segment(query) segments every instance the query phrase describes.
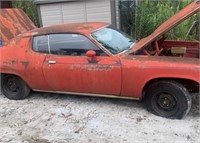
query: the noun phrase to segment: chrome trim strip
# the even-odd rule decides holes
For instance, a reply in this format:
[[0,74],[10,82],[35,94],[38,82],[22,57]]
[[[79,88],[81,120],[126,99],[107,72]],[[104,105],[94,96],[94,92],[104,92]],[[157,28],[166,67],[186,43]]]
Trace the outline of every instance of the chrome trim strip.
[[50,47],[50,39],[48,34],[48,46],[49,54],[51,54]]
[[54,93],[63,94],[70,94],[74,95],[87,96],[99,97],[112,98],[121,99],[136,100],[140,100],[140,98],[132,97],[119,96],[109,95],[97,94],[85,93],[71,92],[56,91],[41,90],[36,89],[32,89],[33,91],[40,92]]
[[111,25],[112,24],[107,23],[106,25],[96,29],[90,32],[91,33],[98,31],[102,29]]
[[[104,26],[94,30],[89,34],[90,39],[94,41],[99,45],[97,46],[107,54],[110,56],[115,56],[101,44],[94,38],[93,39],[92,33],[93,33],[102,29],[111,25],[112,24],[108,24]],[[95,43],[95,45],[96,45],[96,44]]]

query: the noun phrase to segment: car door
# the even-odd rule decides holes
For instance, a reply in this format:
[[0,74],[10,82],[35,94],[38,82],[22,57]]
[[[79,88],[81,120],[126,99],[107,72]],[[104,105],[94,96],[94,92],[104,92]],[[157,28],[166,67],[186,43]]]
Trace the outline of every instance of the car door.
[[[78,34],[52,34],[47,36],[49,43],[50,54],[46,56],[46,58],[43,64],[43,72],[46,80],[49,85],[53,91],[66,92],[84,93],[99,94],[120,95],[121,87],[121,66],[119,58],[112,56],[108,56],[86,37],[82,35]],[[86,56],[86,52],[90,50],[96,51],[96,56],[93,58]]]

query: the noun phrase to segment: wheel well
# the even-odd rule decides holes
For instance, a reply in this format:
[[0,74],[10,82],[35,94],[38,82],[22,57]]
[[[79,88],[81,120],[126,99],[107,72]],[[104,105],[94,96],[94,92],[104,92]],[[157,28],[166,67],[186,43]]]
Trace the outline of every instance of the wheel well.
[[15,76],[19,78],[30,88],[29,84],[28,84],[24,79],[17,75],[8,73],[0,73],[0,82],[1,80],[1,76],[4,75],[10,75]]
[[147,82],[144,87],[143,90],[143,94],[149,86],[154,83],[162,80],[168,80],[175,81],[182,84],[186,89],[187,87],[187,90],[191,93],[198,93],[199,91],[199,83],[198,83],[195,81],[187,79],[173,78],[156,78],[158,79],[153,79]]

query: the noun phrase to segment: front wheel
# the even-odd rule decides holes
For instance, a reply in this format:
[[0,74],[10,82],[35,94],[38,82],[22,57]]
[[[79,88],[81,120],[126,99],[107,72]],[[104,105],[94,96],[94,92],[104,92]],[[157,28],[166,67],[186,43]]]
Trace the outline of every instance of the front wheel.
[[30,93],[30,89],[25,82],[18,77],[13,75],[1,75],[1,92],[8,98],[14,100],[21,100],[26,98],[29,94]]
[[186,88],[182,85],[181,84],[174,81],[158,81],[150,86],[147,90],[145,96],[145,101],[148,112],[149,111],[156,115],[168,118],[179,119],[183,118],[189,111],[191,107],[192,100],[190,95]]

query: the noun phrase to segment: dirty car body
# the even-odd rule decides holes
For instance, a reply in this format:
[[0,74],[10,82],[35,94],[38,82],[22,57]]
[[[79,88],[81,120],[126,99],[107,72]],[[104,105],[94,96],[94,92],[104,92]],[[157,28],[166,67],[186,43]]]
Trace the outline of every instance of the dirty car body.
[[[42,28],[36,28],[32,25],[24,32],[20,33],[12,33],[12,39],[3,32],[7,44],[0,48],[1,59],[0,61],[1,83],[1,90],[4,95],[11,99],[19,100],[26,98],[29,94],[30,90],[44,92],[60,93],[84,95],[130,99],[140,100],[144,98],[148,110],[157,115],[169,118],[183,118],[188,112],[191,106],[191,94],[199,93],[199,82],[200,84],[199,73],[200,69],[199,62],[199,42],[177,41],[168,41],[161,37],[163,35],[182,21],[199,11],[198,0],[183,9],[183,14],[179,13],[170,19],[160,27],[151,35],[144,39],[137,41],[106,23],[77,23],[51,26]],[[169,26],[172,21],[173,25]]]

